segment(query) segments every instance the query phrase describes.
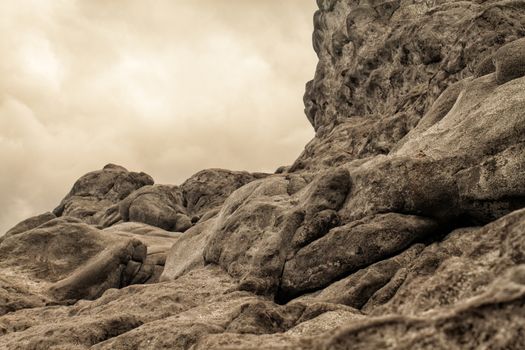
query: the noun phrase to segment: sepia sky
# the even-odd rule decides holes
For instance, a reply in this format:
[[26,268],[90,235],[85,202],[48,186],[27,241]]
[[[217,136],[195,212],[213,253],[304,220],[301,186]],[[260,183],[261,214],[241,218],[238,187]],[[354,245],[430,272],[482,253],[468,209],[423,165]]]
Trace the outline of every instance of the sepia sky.
[[292,163],[314,133],[303,112],[302,96],[305,82],[312,78],[317,60],[311,46],[312,18],[315,8],[315,0],[20,0],[0,2],[0,216],[0,235],[20,220],[53,209],[69,190],[76,179],[88,171],[99,169],[110,162],[152,175],[157,183],[178,184],[199,170],[212,167],[254,171],[272,171],[279,166]]

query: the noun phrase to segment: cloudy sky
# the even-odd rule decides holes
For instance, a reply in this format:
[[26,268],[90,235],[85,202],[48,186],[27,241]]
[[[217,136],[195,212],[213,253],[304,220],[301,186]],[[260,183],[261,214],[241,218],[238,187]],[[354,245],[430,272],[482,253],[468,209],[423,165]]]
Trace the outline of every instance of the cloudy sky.
[[0,2],[0,216],[0,233],[22,219],[54,208],[79,176],[111,162],[152,175],[158,183],[178,184],[200,169],[214,167],[255,171],[272,171],[280,165],[291,163],[314,133],[303,113],[302,96],[305,82],[313,76],[316,58],[311,46],[312,18],[315,7],[315,0],[21,0]]

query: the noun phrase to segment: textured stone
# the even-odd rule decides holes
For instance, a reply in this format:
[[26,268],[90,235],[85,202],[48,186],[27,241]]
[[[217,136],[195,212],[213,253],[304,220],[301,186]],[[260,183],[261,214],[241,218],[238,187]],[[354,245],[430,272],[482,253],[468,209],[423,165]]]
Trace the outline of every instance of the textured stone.
[[170,231],[183,232],[193,225],[183,204],[183,199],[181,191],[177,186],[159,185],[153,185],[151,186],[145,186],[131,194],[118,204],[118,210],[123,221],[128,222],[128,221],[145,223],[154,226]]
[[[18,293],[16,286],[23,286],[26,290],[25,294],[37,296],[46,302],[98,298],[106,289],[124,286],[126,281],[130,281],[134,277],[125,272],[126,267],[132,260],[142,264],[146,255],[146,247],[138,240],[110,235],[82,223],[78,220],[65,217],[52,220],[34,229],[7,238],[0,243],[0,273],[3,279],[14,286],[15,298]],[[8,304],[11,298],[7,292]]]
[[277,290],[285,261],[290,254],[294,254],[299,247],[294,242],[294,234],[300,229],[301,240],[305,239],[303,235],[312,228],[317,228],[322,232],[307,232],[307,241],[312,236],[321,236],[326,227],[316,227],[311,222],[319,218],[319,212],[339,209],[344,202],[350,187],[348,172],[344,169],[335,169],[319,175],[306,186],[297,192],[290,192],[291,177],[276,175],[248,184],[229,197],[218,216],[214,228],[204,252],[206,262],[220,264],[233,276],[240,280],[241,288],[263,294],[274,294]]
[[293,207],[287,191],[288,181],[282,177],[272,177],[267,179],[250,183],[239,190],[229,197],[218,215],[214,231],[207,243],[204,253],[206,262],[219,264],[225,268],[232,276],[241,280],[244,288],[261,293],[271,293],[275,290],[285,257],[287,253],[283,246],[291,240],[291,235],[299,225],[302,219],[301,215],[293,213]]
[[178,243],[182,235],[181,233],[169,232],[146,224],[131,222],[114,225],[104,231],[123,237],[139,240],[147,249],[146,257],[141,264],[137,265],[137,270],[132,273],[126,274],[133,277],[124,284],[150,283],[155,283],[159,281],[160,277],[164,270],[169,250]]
[[51,212],[47,212],[42,214],[32,217],[22,221],[6,232],[2,238],[6,238],[10,236],[14,235],[30,230],[39,226],[57,217]]
[[112,165],[81,177],[54,213],[35,217],[16,226],[0,243],[0,348],[5,349],[478,349],[524,349],[525,261],[525,73],[524,66],[525,4],[522,0],[490,1],[374,1],[318,0],[319,11],[314,14],[313,46],[320,59],[313,80],[307,84],[304,98],[306,114],[317,134],[293,164],[280,167],[273,175],[213,169],[201,171],[179,186],[155,185],[149,176]]
[[108,164],[101,170],[88,173],[76,181],[71,190],[53,212],[57,216],[69,216],[78,218],[89,224],[98,224],[101,217],[107,209],[120,201],[136,190],[144,186],[153,184],[153,179],[148,175],[144,173],[129,172],[123,167],[111,164]]
[[521,77],[525,75],[525,38],[516,40],[498,49],[494,55],[493,59],[495,63],[496,73],[496,80],[499,84],[503,84],[511,80]]
[[211,210],[219,208],[229,195],[239,188],[252,181],[265,177],[267,174],[257,173],[252,173],[219,169],[207,169],[199,172],[191,177],[182,184],[181,187],[188,212],[199,217],[201,217]]
[[390,213],[365,219],[332,229],[328,234],[299,250],[293,258],[287,261],[284,267],[280,288],[281,293],[291,296],[325,287],[331,282],[339,279],[362,268],[384,259],[403,250],[415,241],[435,234],[438,228],[433,220],[411,216]]

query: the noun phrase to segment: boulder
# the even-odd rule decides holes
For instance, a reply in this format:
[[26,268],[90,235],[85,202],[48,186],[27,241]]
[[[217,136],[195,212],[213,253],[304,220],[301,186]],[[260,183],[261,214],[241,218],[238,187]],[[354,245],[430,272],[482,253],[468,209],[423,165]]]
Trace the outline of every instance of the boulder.
[[6,238],[10,236],[14,235],[30,230],[39,226],[57,217],[51,212],[47,212],[42,214],[32,217],[22,221],[6,232],[2,238]]
[[156,227],[141,223],[131,222],[127,222],[111,226],[103,231],[109,232],[115,235],[138,240],[147,247],[147,254],[143,262],[138,266],[138,270],[134,275],[132,280],[127,283],[131,284],[152,283],[158,282],[163,271],[166,263],[168,253],[173,246],[177,246],[182,234],[173,232],[166,231]]
[[205,263],[204,258],[204,252],[207,242],[212,234],[216,219],[210,219],[197,224],[185,232],[170,249],[167,253],[165,265],[160,280],[165,281],[174,280],[194,269],[204,267]]
[[[297,192],[290,191],[293,176],[285,175],[276,175],[248,184],[232,194],[224,204],[217,218],[204,251],[205,262],[222,265],[231,275],[239,280],[241,288],[261,294],[272,295],[277,292],[284,264],[289,255],[293,255],[299,247],[293,244],[295,234],[299,229],[304,236],[305,231],[316,228],[312,221],[318,219],[321,211],[330,210],[338,210],[344,202],[350,186],[348,172],[344,169],[333,169],[318,176]],[[322,235],[322,232],[310,232],[308,238]],[[326,225],[320,225],[319,230],[324,230]]]
[[289,260],[285,264],[281,279],[280,292],[285,298],[328,286],[332,282],[340,279],[370,265],[402,251],[414,242],[436,234],[438,230],[436,222],[430,219],[399,214],[383,214],[357,221],[332,229],[324,236],[301,249]]
[[[83,223],[79,219],[64,217],[52,220],[34,229],[8,237],[0,243],[0,275],[13,286],[21,286],[27,295],[37,296],[46,303],[74,301],[81,299],[93,299],[99,297],[106,289],[123,287],[133,279],[135,273],[134,266],[142,264],[146,256],[146,246],[137,240],[113,235],[96,229]],[[8,304],[13,302],[8,294]]]
[[[143,223],[161,228],[168,231],[183,232],[192,226],[191,221],[184,206],[181,190],[176,186],[160,185],[145,186],[131,194],[118,204],[118,209],[121,219],[125,222],[131,221]],[[106,217],[111,211],[106,212]]]
[[199,218],[203,217],[206,213],[219,208],[230,194],[239,188],[253,181],[268,176],[262,173],[251,173],[240,171],[234,171],[222,169],[206,169],[195,174],[188,179],[181,185],[186,207],[191,216],[194,216]]
[[225,203],[217,217],[214,228],[204,250],[205,262],[218,264],[227,270],[230,275],[242,282],[243,288],[265,294],[274,293],[287,251],[283,247],[291,240],[291,235],[301,222],[302,217],[298,214],[294,214],[294,209],[287,191],[288,182],[283,176],[274,176],[269,178],[253,182],[243,187],[232,194]]
[[123,167],[111,164],[108,164],[101,170],[88,173],[75,182],[71,190],[53,212],[57,216],[65,216],[76,217],[89,224],[97,225],[107,209],[125,198],[134,191],[144,186],[153,184],[154,182],[150,176],[144,173],[129,172]]
[[525,38],[516,40],[503,46],[497,50],[493,57],[493,61],[495,62],[496,73],[496,80],[499,84],[503,84],[511,80],[525,76]]

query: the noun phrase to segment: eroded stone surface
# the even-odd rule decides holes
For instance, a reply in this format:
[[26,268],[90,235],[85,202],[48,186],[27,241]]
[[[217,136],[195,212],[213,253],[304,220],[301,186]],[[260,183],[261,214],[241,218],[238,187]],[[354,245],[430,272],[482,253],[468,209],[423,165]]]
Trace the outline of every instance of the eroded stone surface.
[[260,173],[252,173],[219,169],[207,169],[197,173],[184,182],[181,187],[188,211],[193,216],[200,218],[206,215],[206,213],[219,208],[231,193],[248,183],[266,176],[266,174]]
[[98,298],[106,289],[125,286],[132,280],[136,272],[129,268],[135,264],[141,265],[146,256],[146,246],[136,239],[111,235],[82,223],[79,219],[65,217],[52,220],[34,229],[7,238],[0,243],[0,272],[6,285],[5,289],[7,310],[16,308],[16,305],[25,306],[17,301],[20,294],[31,295],[30,299],[38,298],[45,303]]
[[[319,227],[311,222],[318,219],[320,212],[339,209],[343,203],[350,188],[349,175],[345,169],[335,169],[321,174],[297,192],[290,192],[290,185],[294,179],[287,176],[274,176],[248,184],[229,197],[219,214],[212,233],[205,250],[205,262],[216,263],[222,266],[233,276],[239,279],[243,288],[261,294],[274,294],[277,290],[287,256],[295,253],[300,247],[294,239],[295,234],[299,231],[300,239],[309,243],[311,239],[310,235],[317,237],[327,232],[324,224]],[[318,231],[304,234],[313,228]]]
[[56,216],[69,216],[78,218],[89,224],[98,224],[101,217],[108,208],[122,200],[134,191],[144,186],[153,184],[153,179],[148,175],[144,173],[129,172],[123,167],[111,164],[108,164],[101,170],[88,173],[75,182],[72,189],[53,212]]
[[[183,203],[182,193],[177,186],[159,185],[153,185],[151,186],[145,186],[135,191],[118,204],[118,208],[119,218],[126,222],[130,221],[135,222],[139,222],[155,226],[170,231],[183,232],[187,230],[192,224]],[[105,214],[111,216],[111,210]]]
[[321,137],[339,124],[357,116],[380,119],[386,116],[413,117],[421,118],[438,96],[451,84],[472,74],[477,64],[500,47],[523,36],[525,7],[521,1],[469,2],[454,2],[442,1],[431,3],[412,1],[382,1],[365,4],[351,1],[320,1],[320,9],[314,16],[314,48],[320,58],[314,79],[308,85],[305,97],[306,114]]
[[525,73],[524,64],[525,6],[524,1],[452,2],[318,0],[313,43],[320,60],[313,81],[307,84],[304,107],[317,134],[293,165],[280,167],[273,175],[210,169],[197,173],[180,186],[154,185],[150,176],[113,165],[81,177],[54,213],[37,216],[18,224],[0,243],[0,347],[7,349],[407,349],[524,349],[525,261]]
[[417,217],[391,213],[372,217],[333,229],[326,235],[298,251],[294,257],[285,263],[280,287],[282,293],[295,295],[324,287],[332,282],[358,270],[402,251],[415,241],[420,240],[437,232],[439,226],[432,220]]
[[115,225],[103,231],[119,236],[138,240],[147,247],[146,257],[141,264],[135,264],[134,268],[137,269],[130,275],[134,276],[126,284],[155,283],[159,281],[161,275],[164,271],[168,253],[173,246],[177,246],[182,235],[181,233],[169,232],[156,227],[141,223],[129,222]]
[[30,230],[39,226],[57,217],[51,212],[47,212],[42,214],[32,217],[22,221],[6,232],[4,236],[0,237],[1,240],[8,237],[14,235]]

